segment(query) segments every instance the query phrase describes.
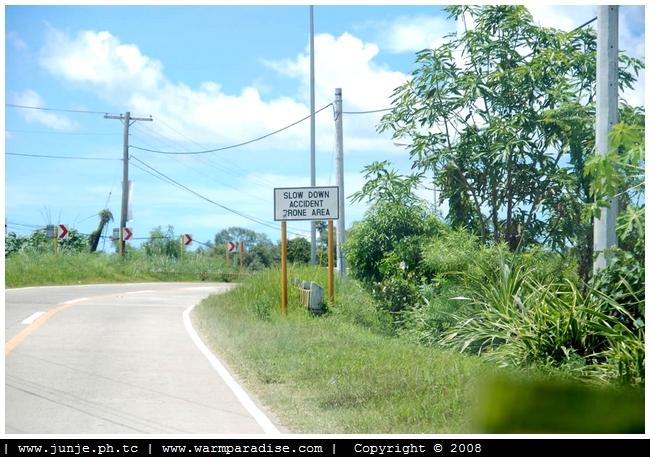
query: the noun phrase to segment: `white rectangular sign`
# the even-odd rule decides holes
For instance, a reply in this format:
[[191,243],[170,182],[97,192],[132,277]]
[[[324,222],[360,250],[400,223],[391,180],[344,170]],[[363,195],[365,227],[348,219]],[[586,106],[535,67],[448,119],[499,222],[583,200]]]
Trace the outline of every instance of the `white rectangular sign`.
[[336,185],[329,187],[282,188],[274,188],[274,199],[275,215],[274,219],[277,221],[300,220],[335,220],[339,219],[339,189]]

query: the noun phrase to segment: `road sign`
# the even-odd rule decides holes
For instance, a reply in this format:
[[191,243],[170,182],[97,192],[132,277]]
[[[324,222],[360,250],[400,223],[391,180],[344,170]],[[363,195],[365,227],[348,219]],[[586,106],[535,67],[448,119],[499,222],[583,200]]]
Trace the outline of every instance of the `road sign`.
[[335,186],[329,187],[282,188],[274,189],[275,216],[274,220],[278,221],[299,220],[334,220],[339,219],[339,188]]
[[69,232],[68,225],[62,224],[58,224],[58,239],[61,240],[68,238]]
[[184,237],[184,245],[187,246],[191,245],[193,239],[191,234],[185,234]]
[[229,241],[228,240],[227,245],[228,252],[238,252],[238,243],[233,241]]
[[133,234],[133,229],[124,227],[123,230],[123,241],[127,241],[131,239]]
[[112,240],[115,241],[119,241],[119,228],[114,228],[113,231],[112,236]]

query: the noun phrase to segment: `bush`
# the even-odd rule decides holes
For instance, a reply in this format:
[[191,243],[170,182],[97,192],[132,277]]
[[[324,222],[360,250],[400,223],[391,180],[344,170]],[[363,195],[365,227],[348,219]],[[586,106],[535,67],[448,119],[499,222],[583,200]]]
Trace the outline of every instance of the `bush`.
[[547,366],[572,372],[575,376],[588,378],[597,382],[616,381],[626,385],[644,385],[645,354],[643,325],[633,330],[621,323],[631,317],[630,313],[613,299],[590,287],[583,296],[575,283],[566,279],[545,284],[538,279],[542,274],[526,261],[517,263],[501,258],[497,269],[483,263],[479,265],[481,274],[468,276],[471,293],[465,306],[454,313],[454,323],[445,332],[441,343],[480,354],[502,366]]

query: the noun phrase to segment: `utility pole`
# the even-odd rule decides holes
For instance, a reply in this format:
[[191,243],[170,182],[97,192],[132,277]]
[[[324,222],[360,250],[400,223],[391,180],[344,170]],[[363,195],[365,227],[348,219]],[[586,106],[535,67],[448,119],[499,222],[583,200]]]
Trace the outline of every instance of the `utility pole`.
[[[315,98],[314,63],[314,25],[313,4],[310,7],[310,88],[311,122],[311,186],[316,187],[315,157]],[[316,256],[316,221],[311,221],[311,265],[315,266],[317,261]]]
[[345,256],[342,247],[345,242],[345,203],[344,180],[343,140],[343,128],[342,119],[343,115],[342,108],[342,92],[341,88],[335,88],[334,115],[335,115],[336,143],[337,184],[339,188],[339,218],[337,224],[337,264],[341,275],[346,275],[346,265]]
[[122,257],[124,257],[125,251],[125,242],[123,238],[123,231],[126,225],[127,219],[128,193],[128,165],[129,161],[128,152],[129,143],[128,139],[129,135],[129,128],[132,122],[139,121],[153,121],[153,118],[135,118],[130,116],[130,112],[126,112],[124,116],[110,116],[107,114],[103,117],[106,119],[118,119],[124,122],[123,171],[122,194],[121,214],[119,239],[120,253]]
[[[595,128],[596,154],[605,156],[609,151],[610,145],[609,136],[612,126],[618,123],[618,6],[598,6],[597,39],[596,112],[596,124]],[[594,263],[594,272],[608,265],[602,251],[617,246],[617,239],[615,231],[615,226],[618,213],[618,198],[613,195],[608,197],[609,208],[601,208],[601,217],[594,220],[594,252],[598,255]]]

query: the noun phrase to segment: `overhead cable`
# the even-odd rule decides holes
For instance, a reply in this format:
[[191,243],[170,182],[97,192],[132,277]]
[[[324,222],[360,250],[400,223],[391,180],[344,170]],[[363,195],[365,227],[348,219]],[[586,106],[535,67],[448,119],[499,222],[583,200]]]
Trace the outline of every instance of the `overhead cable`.
[[46,158],[66,159],[81,160],[96,160],[113,161],[117,160],[121,161],[123,159],[115,158],[101,158],[83,157],[61,156],[38,155],[32,154],[27,154],[15,153],[5,152],[6,155],[11,155],[31,157]]
[[232,209],[218,203],[192,190],[181,184],[145,163],[136,157],[132,155],[130,157],[136,160],[143,165],[164,178],[158,178],[161,179],[166,180],[170,183],[200,198],[221,208],[245,218],[252,221],[266,226],[275,229],[280,229],[275,225],[268,224],[264,221]]
[[78,110],[59,109],[53,108],[46,108],[42,107],[28,106],[12,104],[5,104],[5,106],[26,109],[46,110],[48,111],[71,112],[77,113],[94,114],[108,114],[104,111],[100,112],[96,111]]
[[[225,150],[240,147],[263,139],[276,134],[300,123],[310,118],[312,116],[310,115],[302,119],[280,129],[255,139],[245,142],[225,147],[202,151],[184,152],[162,151],[148,149],[130,145],[129,147],[132,148],[149,152],[161,154],[180,155],[190,155],[203,154]],[[330,103],[314,113],[316,114],[333,105]]]

